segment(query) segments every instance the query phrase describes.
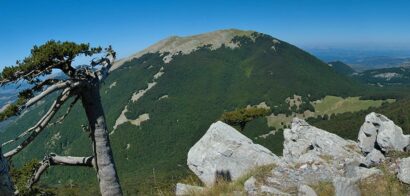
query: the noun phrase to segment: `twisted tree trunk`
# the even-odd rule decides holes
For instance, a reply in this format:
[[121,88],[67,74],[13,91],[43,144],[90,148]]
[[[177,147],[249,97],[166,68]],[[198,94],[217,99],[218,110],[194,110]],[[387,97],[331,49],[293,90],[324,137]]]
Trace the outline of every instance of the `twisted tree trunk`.
[[111,147],[110,145],[109,136],[103,109],[100,98],[99,87],[99,81],[96,77],[93,81],[89,81],[89,84],[82,89],[81,94],[82,103],[84,108],[89,122],[89,126],[92,140],[93,140],[93,145],[94,155],[96,163],[97,175],[99,181],[100,191],[103,196],[113,196],[122,195],[122,192],[118,177]]
[[7,161],[3,155],[3,154],[0,146],[0,195],[8,196],[10,195],[14,195],[14,186],[9,174],[9,170]]

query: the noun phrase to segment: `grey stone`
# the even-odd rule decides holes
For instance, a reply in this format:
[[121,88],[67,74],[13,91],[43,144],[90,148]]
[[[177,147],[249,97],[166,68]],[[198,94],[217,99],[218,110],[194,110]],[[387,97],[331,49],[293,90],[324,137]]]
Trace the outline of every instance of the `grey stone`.
[[410,184],[410,157],[405,158],[401,159],[400,160],[399,166],[398,173],[397,177],[400,178],[398,179],[404,183],[409,184]]
[[338,196],[360,196],[360,190],[356,184],[356,180],[351,178],[337,177],[336,176],[333,180],[333,185],[335,189],[335,195]]
[[244,186],[245,191],[249,194],[247,195],[254,196],[252,195],[257,195],[257,190],[258,190],[256,186],[256,180],[253,176],[251,177],[247,180],[245,181]]
[[367,154],[363,163],[366,167],[371,167],[375,166],[379,164],[383,161],[385,160],[385,156],[378,150],[377,149],[373,149],[369,154]]
[[292,122],[292,129],[285,129],[284,134],[284,141],[283,158],[289,163],[296,163],[300,164],[307,163],[312,163],[316,161],[325,162],[332,166],[333,162],[336,165],[342,164],[348,160],[360,160],[364,157],[358,152],[357,144],[355,142],[343,139],[335,134],[319,129],[310,125],[303,120],[296,118],[294,118]]
[[262,185],[260,188],[260,192],[264,194],[268,193],[269,194],[280,196],[290,196],[290,194],[286,193],[283,192],[274,187]]
[[359,146],[364,153],[370,153],[376,145],[384,152],[393,151],[391,150],[400,151],[404,151],[410,142],[410,135],[404,135],[402,129],[384,115],[372,112],[366,116],[366,119],[359,132],[358,141],[359,139]]
[[204,188],[202,187],[189,185],[181,183],[177,183],[175,192],[176,196],[186,196],[191,195],[196,192],[200,192],[204,190]]
[[258,166],[277,163],[279,158],[269,150],[262,146],[254,143],[248,138],[230,126],[222,122],[218,121],[210,126],[210,127],[202,138],[189,150],[188,154],[187,165],[201,180],[205,185],[209,186],[213,185],[217,177],[222,177],[228,180],[235,180],[243,175],[251,169]]
[[302,185],[298,187],[298,196],[317,196],[316,192],[310,187],[306,185]]

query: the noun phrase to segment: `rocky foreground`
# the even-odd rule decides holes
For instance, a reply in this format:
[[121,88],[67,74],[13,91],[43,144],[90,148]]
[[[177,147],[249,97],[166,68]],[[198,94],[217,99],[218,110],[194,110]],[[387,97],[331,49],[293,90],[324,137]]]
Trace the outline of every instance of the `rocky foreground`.
[[201,195],[218,194],[212,190],[224,183],[229,183],[229,190],[218,190],[231,195],[332,195],[343,196],[391,194],[396,195],[409,195],[410,179],[410,135],[404,135],[402,129],[382,114],[370,113],[366,118],[358,133],[358,142],[346,140],[336,135],[312,126],[303,120],[297,118],[293,119],[291,129],[284,129],[284,143],[283,156],[277,156],[264,147],[254,143],[235,129],[222,122],[213,123],[206,133],[189,151],[187,163],[190,169],[195,173],[205,186],[205,187],[177,183],[176,195]]

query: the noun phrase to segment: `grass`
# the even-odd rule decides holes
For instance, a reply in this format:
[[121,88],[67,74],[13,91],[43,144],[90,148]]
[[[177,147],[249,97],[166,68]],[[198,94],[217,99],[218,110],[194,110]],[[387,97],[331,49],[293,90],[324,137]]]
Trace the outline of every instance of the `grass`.
[[[384,103],[391,103],[395,101],[394,99],[380,100],[361,100],[360,97],[349,97],[345,98],[336,96],[329,96],[329,95],[320,100],[311,102],[315,109],[315,112],[306,111],[302,114],[303,113],[294,113],[291,115],[280,114],[267,116],[268,127],[280,128],[284,128],[285,125],[289,125],[294,117],[303,118],[307,118],[311,117],[315,118],[320,116],[327,115],[337,114],[351,112],[355,112],[368,109],[372,107],[375,108],[380,107]],[[301,104],[295,100],[301,99],[301,96],[294,95],[294,98],[287,97],[286,101],[290,107],[295,104]]]
[[350,112],[354,112],[362,110],[365,110],[371,107],[379,107],[385,102],[391,103],[395,101],[394,99],[382,100],[361,100],[360,97],[351,97],[345,98],[333,96],[327,96],[322,99],[322,100],[314,102],[314,106],[316,115],[320,115],[322,116],[326,114],[330,115],[332,114],[336,114]]
[[405,196],[409,194],[410,192],[410,186],[400,182],[397,178],[395,174],[389,172],[388,167],[386,163],[384,163],[379,166],[379,168],[382,172],[382,175],[374,175],[365,179],[360,181],[358,185],[360,189],[363,196],[374,196],[378,195],[389,196]]
[[321,181],[316,184],[310,185],[311,188],[315,191],[318,196],[331,196],[335,195],[335,190],[332,182],[328,181]]
[[[223,181],[219,182],[213,186],[205,188],[202,192],[197,192],[193,191],[188,194],[191,195],[198,196],[219,195],[233,195],[231,194],[240,195],[246,195],[244,188],[244,184],[249,178],[253,176],[256,180],[257,182],[261,182],[264,181],[264,177],[265,177],[277,166],[274,164],[268,164],[270,165],[259,166],[252,169],[247,172],[236,180],[231,182]],[[196,180],[192,180],[190,177],[186,179],[181,182],[187,183],[185,184],[200,186]]]

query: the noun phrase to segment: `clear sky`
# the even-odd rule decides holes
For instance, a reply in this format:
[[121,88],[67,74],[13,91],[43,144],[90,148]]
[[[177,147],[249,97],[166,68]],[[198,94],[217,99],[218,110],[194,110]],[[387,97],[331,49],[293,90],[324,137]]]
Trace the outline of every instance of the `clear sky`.
[[29,53],[29,49],[35,44],[39,45],[50,39],[66,41],[88,42],[94,45],[106,46],[110,44],[116,49],[120,57],[124,57],[136,52],[162,39],[172,35],[189,35],[212,31],[220,29],[233,28],[263,32],[301,47],[387,47],[410,48],[410,1],[400,0],[303,0],[247,0],[200,0],[194,1],[176,0],[162,1],[148,0],[144,1],[104,0],[0,0],[0,67],[14,64],[17,59],[21,59]]

